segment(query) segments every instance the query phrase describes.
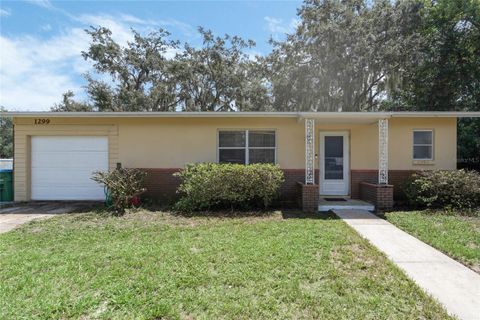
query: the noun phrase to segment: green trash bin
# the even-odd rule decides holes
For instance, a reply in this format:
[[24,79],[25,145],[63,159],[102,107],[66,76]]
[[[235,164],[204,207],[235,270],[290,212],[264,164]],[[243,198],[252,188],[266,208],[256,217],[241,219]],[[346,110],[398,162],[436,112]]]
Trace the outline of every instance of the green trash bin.
[[9,169],[0,169],[0,202],[6,202],[13,201],[13,170]]

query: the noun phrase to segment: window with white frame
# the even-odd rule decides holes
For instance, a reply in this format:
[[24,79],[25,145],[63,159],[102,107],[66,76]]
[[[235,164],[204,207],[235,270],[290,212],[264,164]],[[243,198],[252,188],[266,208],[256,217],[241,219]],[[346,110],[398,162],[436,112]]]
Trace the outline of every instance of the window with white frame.
[[413,130],[413,160],[433,160],[433,130]]
[[218,134],[218,162],[223,163],[251,164],[258,163],[270,163],[274,164],[276,161],[276,140],[275,131],[267,130],[221,130]]

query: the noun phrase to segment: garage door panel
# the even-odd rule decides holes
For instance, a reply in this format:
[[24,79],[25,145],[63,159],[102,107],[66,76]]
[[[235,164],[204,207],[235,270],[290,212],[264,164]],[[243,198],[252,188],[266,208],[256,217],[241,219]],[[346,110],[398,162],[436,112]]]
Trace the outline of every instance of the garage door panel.
[[103,171],[108,170],[108,137],[58,137],[52,136],[44,137],[36,136],[31,138],[31,196],[32,200],[104,200],[104,187],[90,179],[94,171]]
[[89,187],[95,187],[99,184],[91,179],[93,171],[84,169],[72,171],[68,177],[62,175],[58,176],[58,169],[52,168],[42,169],[43,172],[33,171],[31,176],[32,184],[35,184],[37,186],[47,185],[64,186],[76,186],[74,185]]
[[[72,187],[64,188],[56,187],[54,188],[50,187],[38,187],[36,193],[41,196],[41,200],[104,200],[105,196],[103,188],[99,189],[93,189],[89,187]],[[77,199],[80,193],[85,199]],[[33,199],[33,193],[32,196]]]
[[105,157],[108,157],[108,153],[99,151],[93,152],[81,152],[77,151],[68,153],[56,151],[57,152],[43,152],[31,153],[35,156],[32,157],[32,167],[47,168],[58,168],[62,167],[73,168],[88,168],[103,167]]
[[[36,143],[32,143],[32,152],[37,152],[60,151],[67,150],[71,152],[74,151],[104,151],[108,149],[108,139],[105,137],[91,136],[93,137],[82,137],[66,136],[62,137],[54,136],[46,136],[38,137],[36,136],[31,139]],[[87,143],[88,145],[88,150],[85,149]],[[105,139],[98,139],[103,138]]]

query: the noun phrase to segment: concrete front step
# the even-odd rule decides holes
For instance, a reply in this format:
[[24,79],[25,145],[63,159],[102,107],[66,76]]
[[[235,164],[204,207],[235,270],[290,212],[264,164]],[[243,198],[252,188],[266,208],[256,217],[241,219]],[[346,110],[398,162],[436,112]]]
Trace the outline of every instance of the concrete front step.
[[320,198],[319,203],[319,211],[340,210],[344,209],[345,210],[357,209],[358,210],[375,211],[375,206],[367,202],[361,200],[355,199],[350,199],[346,198],[345,201],[327,201],[326,198]]

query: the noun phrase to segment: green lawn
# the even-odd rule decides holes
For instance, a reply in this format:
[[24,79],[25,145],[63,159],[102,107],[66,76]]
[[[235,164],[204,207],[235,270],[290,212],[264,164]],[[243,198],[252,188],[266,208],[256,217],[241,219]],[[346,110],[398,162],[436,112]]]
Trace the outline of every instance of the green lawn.
[[467,265],[478,272],[480,272],[480,217],[468,217],[446,214],[440,211],[417,211],[413,212],[394,212],[386,214],[387,220],[421,240],[440,250],[455,259]]
[[354,319],[446,319],[448,315],[434,300],[427,296],[388,260],[339,219],[283,219],[279,212],[267,217],[214,218],[176,217],[166,213],[139,212],[118,218],[89,213],[62,216],[43,221],[35,221],[12,232],[0,235],[0,313],[4,319],[54,318],[157,319]]

